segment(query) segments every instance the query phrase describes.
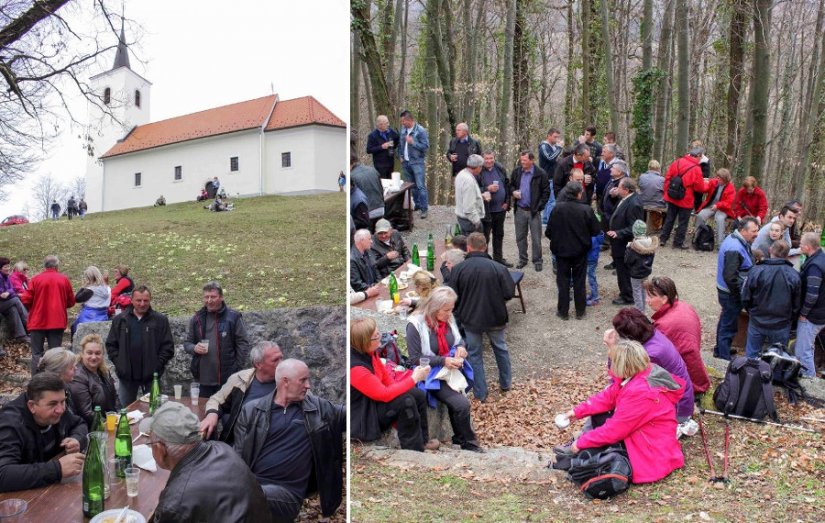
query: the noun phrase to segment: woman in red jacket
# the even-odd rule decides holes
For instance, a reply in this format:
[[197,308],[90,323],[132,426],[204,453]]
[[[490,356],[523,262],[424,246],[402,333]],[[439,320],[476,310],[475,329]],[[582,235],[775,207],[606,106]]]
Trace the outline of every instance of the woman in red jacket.
[[580,435],[569,449],[576,454],[582,449],[599,447],[624,442],[632,469],[632,483],[646,483],[658,481],[684,465],[684,459],[676,432],[677,426],[675,406],[684,391],[684,382],[651,362],[643,346],[635,341],[621,340],[607,350],[612,363],[609,372],[612,382],[609,387],[580,404],[565,415],[569,417],[582,418],[613,411],[612,415],[601,425]]
[[764,223],[768,209],[768,202],[765,193],[757,184],[757,180],[752,176],[748,176],[744,181],[736,196],[734,207],[734,214],[737,219],[747,216],[753,216],[757,218],[760,224]]
[[709,389],[710,383],[707,371],[701,356],[701,324],[698,315],[692,306],[680,300],[677,291],[674,281],[668,277],[653,277],[647,281],[645,285],[648,304],[654,312],[652,318],[655,328],[662,332],[674,345],[684,361],[697,398]]
[[131,302],[131,294],[134,289],[134,284],[132,279],[128,276],[129,268],[126,264],[119,264],[114,267],[113,272],[115,280],[115,285],[111,292],[111,298],[108,313],[110,317],[114,315],[117,307],[119,304],[121,309],[125,309]]
[[431,367],[417,367],[411,371],[396,375],[383,363],[376,353],[381,338],[374,320],[370,318],[358,318],[352,320],[350,328],[350,382],[351,386],[350,405],[350,439],[364,441],[374,441],[395,422],[401,448],[410,450],[423,451],[427,449],[436,450],[440,444],[437,440],[429,440],[428,432],[426,394],[416,387],[416,383],[425,379]]
[[716,173],[715,177],[705,181],[702,192],[708,194],[696,215],[696,230],[712,218],[715,220],[716,226],[717,247],[722,243],[725,237],[726,220],[735,218],[733,207],[736,193],[734,185],[731,180],[731,175],[728,169],[720,168]]

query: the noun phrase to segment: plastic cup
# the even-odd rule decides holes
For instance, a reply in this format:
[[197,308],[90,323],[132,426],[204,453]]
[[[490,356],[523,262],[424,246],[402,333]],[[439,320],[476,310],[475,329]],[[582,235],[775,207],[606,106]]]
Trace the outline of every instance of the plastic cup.
[[422,368],[423,367],[429,366],[430,362],[430,358],[426,357],[423,357],[419,359],[419,364]]
[[407,314],[408,310],[407,307],[400,307],[399,310],[399,317],[400,319],[405,321],[407,318]]
[[201,340],[200,340],[199,344],[202,345],[205,350],[205,353],[208,353],[209,344],[209,340],[205,339]]
[[22,516],[27,510],[28,504],[25,500],[17,498],[13,498],[0,502],[0,520],[4,521],[22,521]]
[[192,382],[190,389],[190,393],[191,401],[192,405],[198,405],[198,400],[200,392],[200,387],[198,382]]
[[117,425],[118,419],[118,413],[111,411],[106,412],[106,427],[109,432],[114,432]]
[[168,402],[169,398],[169,396],[165,394],[162,394],[160,397],[160,405],[162,405]]
[[139,483],[140,469],[135,467],[129,467],[124,471],[128,497],[135,497],[138,495],[139,487]]
[[568,417],[563,414],[558,414],[555,418],[555,423],[558,428],[563,429],[567,428],[570,424],[570,421]]
[[181,400],[182,396],[182,385],[178,384],[177,384],[173,386],[174,390],[174,396],[175,400]]

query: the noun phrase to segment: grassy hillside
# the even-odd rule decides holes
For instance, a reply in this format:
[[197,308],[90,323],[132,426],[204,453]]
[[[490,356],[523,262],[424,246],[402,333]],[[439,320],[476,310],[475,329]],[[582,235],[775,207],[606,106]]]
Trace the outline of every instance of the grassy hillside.
[[189,314],[201,306],[201,286],[213,278],[222,283],[228,305],[243,310],[259,310],[278,307],[345,303],[346,281],[346,193],[330,193],[321,195],[284,197],[272,196],[235,200],[235,211],[216,214],[205,210],[202,203],[185,203],[156,208],[144,208],[87,215],[86,219],[50,221],[0,229],[0,254],[15,262],[24,258],[29,264],[33,275],[40,271],[44,255],[57,254],[61,261],[61,270],[79,287],[83,270],[92,264],[104,271],[119,263],[128,264],[136,284],[147,284],[153,290],[153,307],[170,315]]

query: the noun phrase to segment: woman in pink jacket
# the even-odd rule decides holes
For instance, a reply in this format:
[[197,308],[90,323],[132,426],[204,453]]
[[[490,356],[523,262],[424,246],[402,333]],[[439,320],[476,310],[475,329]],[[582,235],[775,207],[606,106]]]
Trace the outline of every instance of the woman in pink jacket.
[[677,424],[675,406],[682,395],[684,382],[658,366],[651,364],[647,353],[640,343],[628,340],[621,340],[607,350],[613,366],[609,372],[612,382],[604,391],[594,395],[568,412],[566,416],[580,418],[613,411],[612,415],[600,426],[580,435],[570,448],[574,454],[583,449],[600,447],[624,441],[632,469],[632,483],[648,483],[658,481],[684,465],[684,458],[676,434]]

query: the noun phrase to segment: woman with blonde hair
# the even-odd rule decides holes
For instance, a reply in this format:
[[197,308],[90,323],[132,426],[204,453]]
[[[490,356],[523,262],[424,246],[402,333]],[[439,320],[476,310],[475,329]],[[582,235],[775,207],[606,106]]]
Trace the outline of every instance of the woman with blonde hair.
[[609,343],[605,334],[605,341],[612,366],[608,371],[612,384],[563,415],[568,418],[574,417],[578,419],[613,412],[602,424],[581,434],[568,449],[575,454],[583,449],[600,447],[624,442],[632,469],[632,483],[646,483],[658,481],[684,465],[684,458],[677,437],[676,405],[684,390],[684,382],[650,361],[647,351],[639,342],[623,339]]
[[[444,367],[450,370],[461,370],[468,354],[452,312],[458,295],[449,287],[437,287],[409,318],[406,329],[407,347],[411,363],[419,363],[422,358],[428,358],[431,367]],[[463,392],[454,390],[443,381],[437,389],[428,388],[428,392],[438,401],[444,403],[447,407],[454,434],[453,441],[466,450],[482,452],[472,427],[470,402]]]
[[75,414],[84,418],[91,431],[95,406],[100,406],[103,413],[120,410],[120,406],[113,379],[105,362],[104,342],[99,334],[90,334],[83,337],[80,343],[80,351],[76,358],[76,372],[69,386],[76,409]]
[[57,347],[47,350],[39,360],[35,373],[50,372],[57,374],[66,385],[66,408],[76,414],[75,406],[68,385],[74,379],[75,371],[76,357],[73,352],[62,347]]
[[90,266],[84,271],[81,286],[76,295],[76,301],[84,304],[75,322],[73,322],[71,330],[73,337],[79,324],[88,322],[105,321],[109,319],[108,312],[111,296],[111,290],[104,280],[102,273],[96,266]]
[[13,270],[9,277],[9,279],[14,289],[18,296],[28,289],[29,283],[29,276],[28,278],[29,266],[25,261],[21,260],[14,264]]
[[374,441],[381,437],[382,432],[396,425],[401,448],[415,451],[434,450],[439,446],[438,440],[429,440],[428,432],[426,394],[416,387],[417,383],[425,379],[430,370],[429,366],[420,366],[396,378],[389,371],[376,353],[381,339],[375,320],[368,318],[357,318],[352,320],[350,328],[350,381],[351,385],[350,406],[350,439],[361,441]]
[[412,284],[416,294],[414,297],[407,297],[400,301],[399,305],[403,307],[409,306],[414,309],[421,305],[430,295],[434,289],[438,287],[437,279],[429,272],[422,270],[415,273],[412,278]]

